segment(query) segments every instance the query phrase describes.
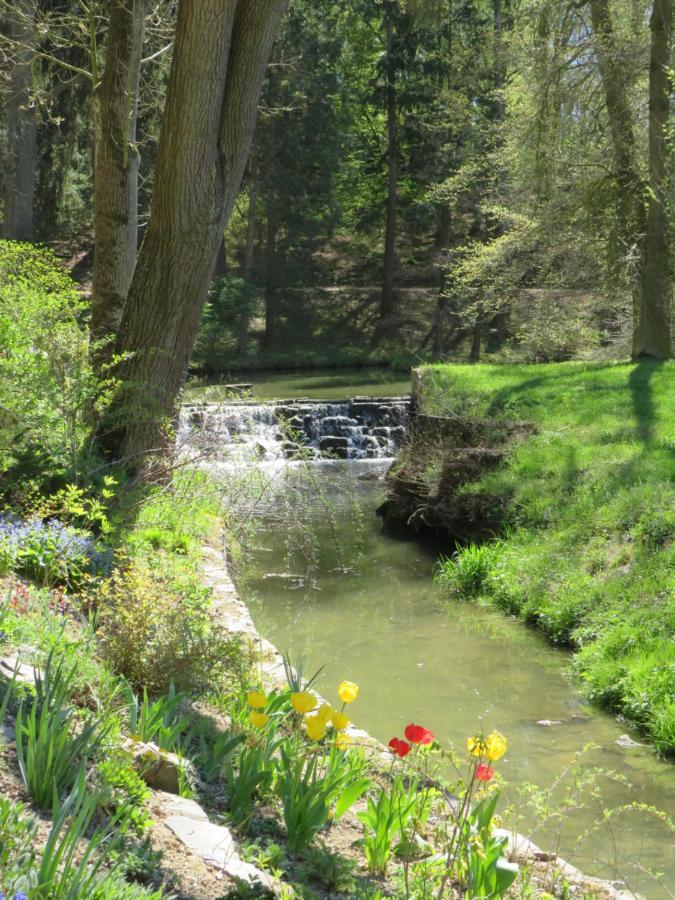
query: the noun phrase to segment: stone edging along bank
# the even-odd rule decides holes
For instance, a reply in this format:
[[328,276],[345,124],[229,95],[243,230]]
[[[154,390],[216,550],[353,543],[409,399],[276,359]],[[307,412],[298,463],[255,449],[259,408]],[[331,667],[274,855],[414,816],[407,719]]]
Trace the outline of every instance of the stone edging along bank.
[[[268,689],[285,683],[283,660],[277,648],[268,640],[259,634],[246,604],[239,596],[235,585],[230,576],[224,554],[209,545],[202,548],[202,581],[212,591],[213,615],[215,622],[228,632],[242,634],[252,641],[259,654],[262,681]],[[578,869],[555,855],[544,851],[523,835],[502,829],[496,829],[496,834],[507,836],[510,861],[525,863],[533,867],[535,873],[548,881],[565,881],[579,891],[608,900],[626,900],[638,896],[627,889],[623,882],[612,882],[585,875]],[[380,752],[386,760],[390,759],[389,753],[383,745],[365,731],[350,725],[347,732],[352,739],[367,743]]]

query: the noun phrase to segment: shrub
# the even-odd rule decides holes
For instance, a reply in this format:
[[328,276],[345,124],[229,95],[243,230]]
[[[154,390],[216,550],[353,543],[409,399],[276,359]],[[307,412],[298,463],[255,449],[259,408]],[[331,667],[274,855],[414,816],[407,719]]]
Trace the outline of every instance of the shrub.
[[50,250],[33,245],[0,240],[0,411],[0,480],[4,487],[2,493],[14,500],[21,499],[34,488],[40,488],[68,475],[77,475],[84,438],[95,402],[96,384],[90,365],[87,333],[80,320],[86,305],[64,267]]
[[477,545],[472,543],[456,552],[452,557],[441,560],[437,567],[435,575],[436,582],[462,598],[468,599],[473,598],[480,594],[486,579],[497,555],[498,543]]
[[25,891],[30,883],[28,877],[34,862],[35,823],[32,817],[25,815],[23,804],[13,802],[7,798],[0,796],[0,892],[11,897],[14,892]]
[[210,598],[207,590],[186,578],[181,582],[153,571],[142,560],[125,563],[99,585],[92,600],[99,612],[101,651],[111,667],[126,678],[135,690],[142,691],[145,687],[151,695],[167,693],[173,683],[178,691],[196,691],[222,688],[233,680],[242,681],[247,677],[251,660],[249,646],[241,636],[224,634],[212,621],[209,611]]
[[10,515],[0,516],[0,571],[14,569],[42,584],[65,583],[75,587],[79,585],[86,574],[96,575],[110,571],[111,553],[108,549],[100,547],[87,533],[64,525],[56,520],[45,522],[39,520],[25,521]]

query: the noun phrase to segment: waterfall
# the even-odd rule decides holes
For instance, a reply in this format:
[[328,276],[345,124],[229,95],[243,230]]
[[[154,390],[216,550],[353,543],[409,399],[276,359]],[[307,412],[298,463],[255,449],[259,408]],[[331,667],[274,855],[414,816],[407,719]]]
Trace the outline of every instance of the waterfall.
[[178,427],[177,441],[179,449],[267,460],[313,456],[317,457],[347,459],[366,459],[387,458],[395,456],[405,437],[410,404],[409,397],[375,398],[356,397],[346,400],[329,401],[283,400],[267,403],[240,401],[186,405],[182,407]]

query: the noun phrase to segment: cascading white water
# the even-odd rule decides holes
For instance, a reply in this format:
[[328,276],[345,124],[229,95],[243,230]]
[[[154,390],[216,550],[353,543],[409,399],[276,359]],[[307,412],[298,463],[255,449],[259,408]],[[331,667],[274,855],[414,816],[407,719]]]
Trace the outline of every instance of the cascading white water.
[[410,402],[408,397],[384,398],[357,398],[341,401],[320,401],[292,400],[267,403],[238,402],[184,406],[181,411],[177,439],[179,448],[197,452],[271,460],[309,455],[347,459],[372,459],[393,457],[404,440]]

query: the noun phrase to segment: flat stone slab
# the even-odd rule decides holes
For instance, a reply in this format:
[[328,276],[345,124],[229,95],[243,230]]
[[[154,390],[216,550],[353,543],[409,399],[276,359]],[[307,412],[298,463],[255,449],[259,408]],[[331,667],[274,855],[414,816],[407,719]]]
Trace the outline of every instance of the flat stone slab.
[[16,657],[4,657],[0,659],[0,675],[9,680],[14,679],[16,683],[21,683],[35,685],[35,667],[29,664],[23,663]]
[[235,843],[228,828],[200,819],[183,815],[171,815],[163,822],[190,852],[198,856],[205,862],[220,869],[231,878],[240,880],[250,884],[257,882],[274,893],[275,889],[274,882],[270,876],[240,858],[237,852]]

